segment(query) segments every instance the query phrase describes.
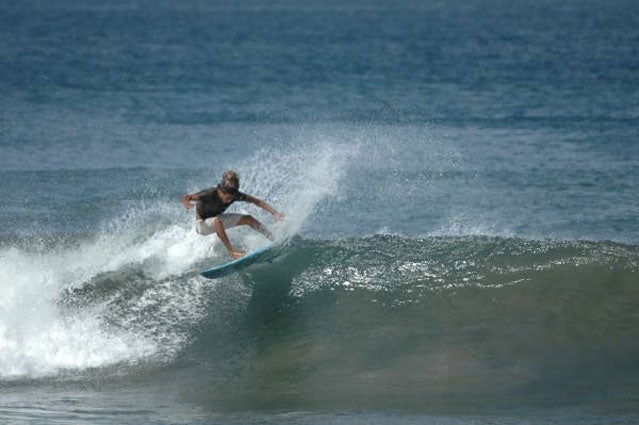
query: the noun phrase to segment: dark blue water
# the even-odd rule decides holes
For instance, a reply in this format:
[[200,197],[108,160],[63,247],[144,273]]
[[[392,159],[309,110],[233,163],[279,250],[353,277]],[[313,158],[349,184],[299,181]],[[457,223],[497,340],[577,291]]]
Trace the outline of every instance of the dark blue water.
[[[130,423],[633,423],[638,422],[639,280],[639,8],[634,1],[551,1],[303,2],[156,1],[0,2],[0,343],[0,418],[11,423]],[[199,277],[198,271],[227,257],[217,238],[198,236],[178,197],[213,185],[228,167],[239,171],[244,191],[264,199],[288,216],[282,224],[247,203],[232,208],[256,215],[281,238],[293,238],[294,245],[270,266],[214,282]],[[242,249],[263,244],[259,235],[237,228],[229,236]]]

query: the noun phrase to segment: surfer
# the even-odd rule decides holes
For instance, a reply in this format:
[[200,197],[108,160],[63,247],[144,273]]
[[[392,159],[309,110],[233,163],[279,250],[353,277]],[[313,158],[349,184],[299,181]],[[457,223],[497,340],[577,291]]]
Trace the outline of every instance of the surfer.
[[236,226],[247,225],[263,234],[269,239],[273,238],[269,230],[252,216],[234,213],[225,213],[227,208],[236,201],[242,201],[252,203],[272,214],[276,220],[281,220],[284,216],[262,200],[239,191],[239,175],[235,172],[230,170],[223,173],[221,182],[216,186],[195,193],[182,196],[181,202],[188,212],[195,203],[196,209],[196,232],[201,235],[207,235],[215,232],[226,247],[232,258],[236,259],[241,257],[246,253],[233,249],[225,230]]

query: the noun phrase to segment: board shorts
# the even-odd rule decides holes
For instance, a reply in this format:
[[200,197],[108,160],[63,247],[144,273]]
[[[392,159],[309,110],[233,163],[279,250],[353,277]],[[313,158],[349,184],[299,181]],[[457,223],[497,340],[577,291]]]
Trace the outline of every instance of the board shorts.
[[225,213],[219,215],[215,217],[211,217],[203,220],[196,220],[195,226],[197,234],[203,235],[207,235],[216,232],[214,224],[215,220],[220,220],[224,228],[226,229],[237,226],[243,215],[236,213]]

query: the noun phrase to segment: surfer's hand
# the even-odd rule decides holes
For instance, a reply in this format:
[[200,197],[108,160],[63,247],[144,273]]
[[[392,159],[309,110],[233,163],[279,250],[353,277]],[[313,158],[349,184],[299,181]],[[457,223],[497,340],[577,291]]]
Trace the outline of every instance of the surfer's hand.
[[275,221],[281,221],[285,219],[284,215],[281,213],[277,212],[273,214],[274,216]]
[[193,204],[190,202],[194,200],[194,195],[185,195],[180,199],[182,204],[185,208],[188,211],[192,209],[193,205]]

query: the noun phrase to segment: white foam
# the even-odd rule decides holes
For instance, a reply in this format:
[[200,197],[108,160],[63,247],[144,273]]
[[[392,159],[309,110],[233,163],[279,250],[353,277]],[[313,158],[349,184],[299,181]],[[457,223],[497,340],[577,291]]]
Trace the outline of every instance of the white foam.
[[59,368],[74,367],[81,368],[99,366],[106,361],[119,361],[126,358],[134,351],[145,351],[144,344],[129,338],[125,335],[107,335],[100,327],[95,317],[84,315],[65,319],[60,316],[55,304],[56,298],[60,290],[60,277],[65,274],[56,264],[61,264],[64,268],[64,258],[54,254],[47,255],[31,254],[13,248],[0,253],[0,285],[3,293],[0,302],[0,377],[27,376],[37,376],[50,373]]
[[[198,287],[184,280],[176,284],[167,277],[180,275],[193,267],[193,263],[211,252],[214,245],[201,239],[190,229],[176,225],[170,225],[151,234],[146,235],[122,229],[102,235],[93,241],[86,241],[76,248],[47,250],[39,248],[34,252],[13,248],[0,251],[0,378],[28,376],[37,377],[55,374],[64,369],[82,369],[106,366],[123,362],[135,362],[143,358],[178,350],[184,336],[173,330],[170,324],[180,320],[197,320],[192,313],[198,311]],[[67,311],[60,303],[66,291],[86,285],[90,280],[103,273],[120,271],[133,265],[158,282],[145,290],[139,298],[125,299],[118,293],[91,306],[82,306],[76,311]],[[159,316],[148,320],[141,314],[135,314],[152,305],[158,310],[163,302]],[[119,283],[124,291],[128,283],[124,280]]]

